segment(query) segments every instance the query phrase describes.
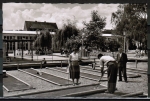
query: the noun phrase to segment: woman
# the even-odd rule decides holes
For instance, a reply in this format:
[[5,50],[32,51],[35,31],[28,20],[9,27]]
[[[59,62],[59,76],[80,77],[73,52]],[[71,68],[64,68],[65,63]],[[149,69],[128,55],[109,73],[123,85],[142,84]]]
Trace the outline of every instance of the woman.
[[[68,68],[69,66],[70,78],[72,79],[73,83],[74,86],[76,84],[77,85],[79,84],[80,73],[79,60],[80,62],[79,55],[79,48],[75,48],[71,54],[69,56],[69,60],[68,61],[69,65]],[[76,79],[76,83],[74,82],[74,79]]]

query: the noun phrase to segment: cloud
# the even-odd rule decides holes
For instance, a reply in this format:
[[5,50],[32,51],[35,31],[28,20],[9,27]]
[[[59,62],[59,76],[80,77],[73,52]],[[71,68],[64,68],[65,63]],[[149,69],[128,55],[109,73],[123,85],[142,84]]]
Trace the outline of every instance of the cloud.
[[19,29],[23,29],[24,27],[24,21],[38,21],[55,22],[58,26],[58,28],[62,28],[63,24],[63,20],[64,22],[68,19],[75,20],[77,21],[77,27],[81,29],[82,28],[85,26],[81,23],[84,21],[88,22],[91,18],[91,11],[94,10],[98,10],[98,13],[99,15],[107,17],[106,21],[107,23],[106,28],[112,28],[110,23],[111,13],[117,10],[118,3],[117,5],[113,4],[88,4],[88,6],[84,6],[87,4],[77,4],[72,6],[72,4],[68,4],[69,6],[63,4],[62,8],[60,3],[60,8],[58,3],[57,6],[53,4],[47,4],[41,3],[43,4],[37,3],[3,3],[3,28],[4,30],[8,30],[15,29],[13,30]]

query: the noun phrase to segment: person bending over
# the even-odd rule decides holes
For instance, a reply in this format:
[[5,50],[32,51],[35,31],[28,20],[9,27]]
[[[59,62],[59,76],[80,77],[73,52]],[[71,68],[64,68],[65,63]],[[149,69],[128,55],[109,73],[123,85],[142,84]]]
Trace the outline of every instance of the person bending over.
[[[118,69],[117,64],[114,58],[110,56],[104,56],[101,54],[99,54],[98,57],[100,60],[99,61],[102,75],[104,75],[104,72],[107,71],[108,85],[107,92],[110,93],[114,93],[116,89],[117,74]],[[105,71],[104,68],[104,67],[106,67]]]

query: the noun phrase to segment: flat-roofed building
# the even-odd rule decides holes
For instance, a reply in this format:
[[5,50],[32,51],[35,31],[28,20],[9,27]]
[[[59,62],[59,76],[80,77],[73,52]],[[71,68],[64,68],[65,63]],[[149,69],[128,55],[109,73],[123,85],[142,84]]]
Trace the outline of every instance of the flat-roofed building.
[[[36,32],[37,31],[3,31],[2,39],[4,40],[30,40],[35,36]],[[4,42],[2,43],[6,45],[7,43],[8,45],[4,47],[7,47],[8,52],[13,52],[14,48],[15,50],[19,49],[22,49],[22,44],[23,43],[19,42],[16,41],[15,44],[15,46],[13,42]],[[27,41],[28,42],[24,42],[23,45],[24,45],[23,48],[25,50],[30,50],[31,48],[31,42]]]
[[[45,22],[29,21],[25,21],[24,26],[24,30],[22,31],[3,31],[2,39],[5,40],[14,40],[12,39],[19,40],[31,40],[33,36],[34,38],[35,34],[39,34],[36,32],[42,30],[47,30],[52,34],[54,34],[58,29],[57,25],[58,24],[49,22],[43,21]],[[12,45],[15,43],[11,42],[3,42],[3,48],[5,44],[8,44],[7,47],[6,46],[8,52],[12,52],[15,48],[15,50],[20,49],[22,49],[22,44],[21,42],[17,42],[16,40],[15,45]],[[31,42],[27,41],[23,43],[23,50],[31,50]]]

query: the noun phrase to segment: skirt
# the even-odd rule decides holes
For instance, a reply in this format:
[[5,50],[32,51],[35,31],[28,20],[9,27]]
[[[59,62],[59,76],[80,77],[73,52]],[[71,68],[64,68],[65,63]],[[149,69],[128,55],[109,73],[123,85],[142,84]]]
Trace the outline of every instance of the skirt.
[[116,62],[109,62],[107,66],[108,66],[108,72],[107,70],[108,74],[108,92],[113,93],[115,92],[117,79],[118,66],[117,66]]
[[80,70],[79,63],[76,61],[72,61],[69,69],[70,77],[72,79],[79,79],[80,77]]

